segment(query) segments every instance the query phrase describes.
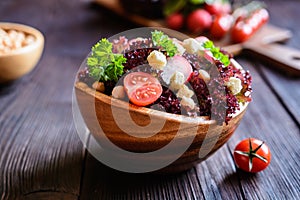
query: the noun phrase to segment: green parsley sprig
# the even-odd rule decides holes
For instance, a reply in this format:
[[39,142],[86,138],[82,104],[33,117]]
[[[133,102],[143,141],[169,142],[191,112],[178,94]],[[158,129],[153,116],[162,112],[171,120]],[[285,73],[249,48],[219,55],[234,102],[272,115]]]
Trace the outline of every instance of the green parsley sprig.
[[203,45],[203,47],[211,52],[216,59],[220,60],[223,64],[223,65],[227,67],[230,63],[229,57],[226,55],[224,55],[221,51],[220,53],[220,48],[216,47],[215,47],[213,42],[209,40],[210,41],[206,41]]
[[110,42],[105,38],[103,38],[92,47],[92,51],[90,55],[87,59],[87,65],[89,69],[90,76],[94,78],[94,79],[102,82],[110,80],[117,82],[119,77],[120,76],[124,73],[123,68],[124,68],[123,63],[127,62],[126,61],[126,58],[121,54],[116,54],[112,52],[112,43]]
[[163,48],[167,53],[168,56],[173,57],[177,52],[178,51],[177,48],[171,39],[161,31],[156,30],[152,32],[151,31],[152,36],[152,40],[155,46],[159,46]]

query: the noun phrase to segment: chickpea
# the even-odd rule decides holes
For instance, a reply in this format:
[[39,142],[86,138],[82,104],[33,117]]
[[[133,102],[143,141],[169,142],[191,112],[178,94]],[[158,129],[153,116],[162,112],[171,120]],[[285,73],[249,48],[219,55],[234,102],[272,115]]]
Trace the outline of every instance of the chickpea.
[[116,86],[115,88],[114,86],[112,93],[112,97],[119,99],[124,99],[125,97],[125,90],[123,86]]
[[16,50],[31,44],[34,42],[35,42],[35,37],[32,35],[24,33],[24,32],[11,29],[7,30],[0,28],[0,54],[5,54],[10,52],[14,50]]
[[200,69],[198,72],[199,72],[199,77],[203,79],[206,83],[210,81],[210,76],[208,72],[204,70]]
[[99,82],[97,81],[93,83],[92,88],[93,88],[98,91],[103,93],[105,91],[105,87],[103,82]]
[[88,88],[88,85],[86,83],[82,82],[78,82],[76,83],[78,87],[80,87],[84,89],[84,88]]
[[7,34],[6,31],[1,28],[0,29],[0,38],[3,38],[1,37]]

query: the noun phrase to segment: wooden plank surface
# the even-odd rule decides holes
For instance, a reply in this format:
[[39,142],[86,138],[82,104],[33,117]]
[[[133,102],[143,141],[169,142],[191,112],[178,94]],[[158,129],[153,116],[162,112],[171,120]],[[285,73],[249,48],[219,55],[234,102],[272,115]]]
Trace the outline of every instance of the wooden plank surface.
[[[253,95],[253,103],[251,104],[243,122],[240,127],[241,132],[236,134],[228,143],[231,149],[243,138],[252,137],[259,138],[267,143],[270,147],[272,151],[272,158],[270,167],[266,170],[256,175],[251,175],[238,171],[242,188],[246,199],[258,198],[265,199],[295,199],[299,198],[299,190],[293,186],[295,185],[299,185],[299,172],[298,174],[299,165],[298,161],[300,149],[298,143],[300,138],[298,125],[293,120],[291,116],[286,112],[285,108],[277,98],[273,91],[269,88],[266,80],[258,75],[259,70],[251,69],[254,80],[253,90],[255,91]],[[260,64],[253,62],[245,65],[253,66],[257,67]],[[282,191],[289,191],[286,193],[282,193]],[[281,178],[286,176],[290,178]]]
[[[8,99],[7,104],[1,111],[1,135],[0,143],[1,147],[0,166],[1,171],[0,180],[4,180],[0,189],[4,199],[10,199],[16,197],[21,194],[25,196],[33,196],[40,193],[47,192],[62,193],[68,192],[74,196],[78,194],[82,166],[83,149],[82,145],[76,136],[75,130],[72,125],[72,116],[70,103],[61,98],[62,92],[54,89],[60,86],[59,82],[67,85],[63,75],[56,77],[57,82],[47,78],[51,72],[51,68],[42,71],[44,73],[39,73],[40,68],[35,71],[41,76],[33,76],[28,83],[24,82],[16,91],[12,91],[12,95],[16,93],[13,100]],[[49,61],[53,61],[54,66],[62,62],[57,59],[45,57]],[[47,85],[55,86],[48,89]],[[69,65],[69,62],[62,63]],[[64,93],[69,94],[66,90]]]
[[49,6],[46,2],[38,1],[30,1],[20,4],[16,1],[0,2],[0,18],[4,21],[14,21],[28,24],[38,27],[46,36],[45,52],[39,64],[32,73],[12,85],[1,86],[0,107],[0,147],[1,151],[0,158],[0,199],[78,199],[84,153],[84,148],[77,135],[73,124],[71,106],[71,95],[74,75],[78,65],[84,57],[84,49],[70,53],[69,41],[63,39],[68,38],[69,33],[64,31],[60,28],[71,28],[73,24],[65,20],[64,24],[58,24],[59,19],[68,19],[72,12],[66,13],[58,5],[64,1],[52,1],[53,5]]
[[[102,37],[106,37],[137,26],[117,16],[105,9],[95,5],[91,7],[87,1],[63,0],[42,1],[36,0],[24,0],[21,4],[18,0],[0,1],[0,20],[25,23],[39,28],[46,35],[46,42],[44,54],[39,64],[33,72],[13,84],[0,86],[0,199],[143,199],[270,199],[300,199],[299,145],[300,137],[299,115],[300,111],[299,96],[299,79],[292,79],[279,72],[273,70],[269,63],[259,63],[256,59],[242,56],[237,58],[244,67],[250,70],[253,76],[254,99],[238,129],[226,145],[205,161],[188,171],[179,174],[165,175],[141,174],[128,174],[112,170],[99,162],[89,154],[86,154],[73,124],[71,104],[73,82],[78,68],[94,43]],[[238,141],[248,137],[255,137],[266,141],[272,152],[271,166],[263,172],[253,175],[245,173],[237,169],[233,161],[232,152]],[[298,9],[300,5],[299,1],[273,1],[267,0],[270,10],[272,23],[292,30],[294,37],[286,44],[298,49],[300,45],[300,28],[297,24],[297,20],[300,16]]]
[[[266,67],[261,67],[262,72],[277,95],[291,114],[300,127],[300,114],[299,110],[300,104],[300,78],[291,78],[287,76],[282,76],[281,73],[283,72],[274,70],[272,65],[265,63]],[[287,41],[287,45],[295,48],[300,49],[300,43],[299,45],[300,35],[300,29],[293,24],[297,21],[293,17],[296,12],[297,14],[299,5],[300,7],[300,2],[297,1],[293,4],[286,4],[283,2],[279,2],[275,4],[270,5],[271,22],[276,25],[280,25],[284,28],[290,29],[293,35],[291,39]],[[276,13],[283,9],[284,10],[288,10],[291,12],[284,12],[282,16],[276,15]],[[287,19],[294,19],[292,20],[285,20]],[[298,62],[300,59],[298,57]]]

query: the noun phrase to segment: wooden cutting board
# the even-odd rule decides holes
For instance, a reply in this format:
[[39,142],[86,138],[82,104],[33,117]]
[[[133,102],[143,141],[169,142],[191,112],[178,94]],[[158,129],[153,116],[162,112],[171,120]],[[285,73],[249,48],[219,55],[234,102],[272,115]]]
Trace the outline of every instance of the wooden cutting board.
[[[216,45],[221,47],[231,53],[236,55],[245,50],[249,53],[254,54],[255,56],[268,62],[273,66],[278,68],[291,75],[296,76],[300,76],[300,50],[287,47],[282,44],[279,44],[279,42],[283,42],[287,40],[292,37],[292,33],[288,30],[273,26],[274,25],[267,24],[259,30],[247,41],[243,43],[231,44],[228,38],[224,38],[223,40],[219,41],[214,41]],[[112,11],[121,16],[130,20],[135,23],[143,26],[152,27],[166,27],[164,20],[156,20],[145,18],[145,17],[127,12],[122,7],[118,0],[92,0],[96,3]],[[192,37],[197,36],[188,33],[184,33]]]
[[300,50],[288,47],[281,43],[289,39],[292,35],[290,31],[285,29],[284,29],[268,24],[259,29],[247,42],[235,44],[230,44],[226,39],[220,42],[216,42],[217,45],[232,53],[236,55],[243,51],[251,54],[258,58],[268,62],[268,66],[275,67],[292,76],[300,76]]

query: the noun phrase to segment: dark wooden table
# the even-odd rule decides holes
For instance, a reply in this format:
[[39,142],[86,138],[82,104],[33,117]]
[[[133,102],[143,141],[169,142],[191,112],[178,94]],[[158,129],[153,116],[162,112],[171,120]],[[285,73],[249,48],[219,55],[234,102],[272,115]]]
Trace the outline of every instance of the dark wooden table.
[[[83,146],[76,132],[72,116],[72,92],[75,75],[81,63],[90,50],[91,46],[102,37],[106,37],[137,26],[98,6],[92,5],[87,1],[69,0],[0,0],[0,21],[12,21],[31,25],[41,30],[46,38],[44,53],[37,67],[29,74],[12,84],[0,86],[0,199],[209,199],[300,199],[300,79],[291,78],[276,70],[270,64],[261,62],[252,57],[240,56],[236,58],[246,68],[250,70],[253,76],[253,100],[239,128],[228,142],[214,155],[194,168],[183,173],[170,175],[128,174],[116,171],[106,167],[91,156]],[[247,174],[237,169],[233,162],[232,151],[238,141],[248,137],[255,137],[266,141],[272,152],[272,159],[270,167],[259,174]],[[271,23],[292,30],[293,36],[286,45],[296,48],[300,48],[300,38],[299,13],[300,4],[299,0],[281,1],[272,1],[267,2],[271,17]]]

